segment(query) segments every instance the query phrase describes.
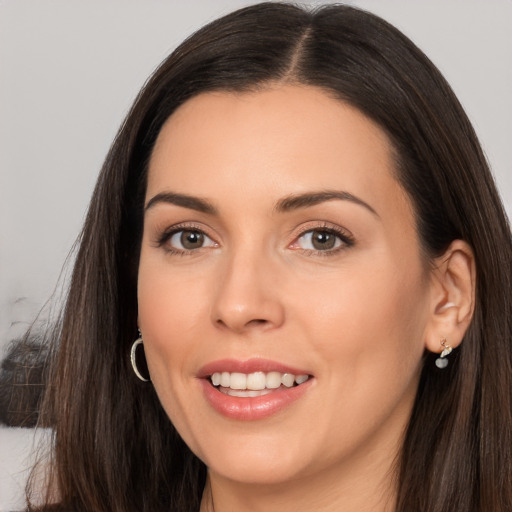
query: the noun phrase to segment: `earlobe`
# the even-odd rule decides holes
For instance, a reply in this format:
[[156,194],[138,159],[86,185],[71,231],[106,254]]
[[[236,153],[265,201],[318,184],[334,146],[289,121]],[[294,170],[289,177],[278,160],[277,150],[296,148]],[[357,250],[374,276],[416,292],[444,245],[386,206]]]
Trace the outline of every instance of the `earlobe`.
[[443,350],[441,340],[446,339],[451,347],[456,348],[461,342],[473,316],[475,299],[476,281],[476,269],[473,251],[467,243],[461,240],[454,240],[443,255],[435,260],[435,266],[432,271],[431,282],[431,314],[425,338],[426,349],[437,354]]

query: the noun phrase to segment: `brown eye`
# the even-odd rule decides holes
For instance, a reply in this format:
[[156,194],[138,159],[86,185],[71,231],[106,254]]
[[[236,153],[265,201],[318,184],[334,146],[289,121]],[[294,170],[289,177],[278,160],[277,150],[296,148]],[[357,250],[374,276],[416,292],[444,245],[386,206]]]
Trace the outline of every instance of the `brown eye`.
[[331,249],[335,247],[336,240],[336,236],[331,233],[323,231],[314,231],[312,234],[311,241],[314,248],[318,250],[326,250]]
[[202,247],[204,240],[204,234],[197,231],[181,231],[180,241],[183,248],[188,250],[195,249]]
[[327,251],[335,249],[342,245],[342,241],[339,235],[327,230],[312,230],[303,234],[298,240],[297,245],[302,249],[318,251]]
[[183,229],[184,230],[177,231],[170,237],[168,243],[174,251],[191,251],[207,247],[212,247],[216,245],[209,237],[199,230]]

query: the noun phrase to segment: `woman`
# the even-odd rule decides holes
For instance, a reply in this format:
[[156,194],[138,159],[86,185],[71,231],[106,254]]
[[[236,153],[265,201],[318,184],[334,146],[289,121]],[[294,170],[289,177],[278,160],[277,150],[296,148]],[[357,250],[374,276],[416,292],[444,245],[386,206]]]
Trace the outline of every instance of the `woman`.
[[46,418],[55,424],[55,443],[45,508],[58,501],[63,510],[242,510],[503,511],[511,509],[511,236],[505,215],[474,131],[450,88],[427,58],[403,35],[378,17],[347,6],[330,6],[310,13],[291,5],[272,3],[245,8],[210,24],[189,38],[162,64],[140,94],[114,142],[96,187],[84,228],[53,364],[52,385],[46,401]]

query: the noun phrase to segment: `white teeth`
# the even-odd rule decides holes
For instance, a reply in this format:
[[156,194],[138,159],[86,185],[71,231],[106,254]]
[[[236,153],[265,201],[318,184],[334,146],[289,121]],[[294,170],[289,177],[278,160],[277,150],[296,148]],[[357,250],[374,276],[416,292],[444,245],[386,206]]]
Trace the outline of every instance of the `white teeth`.
[[280,387],[281,383],[282,374],[278,372],[269,372],[266,377],[266,387],[270,389],[276,389]]
[[[259,396],[266,393],[261,391],[276,389],[282,386],[289,388],[295,384],[299,385],[305,382],[309,379],[309,375],[303,374],[296,376],[290,373],[270,372],[266,373],[262,372],[255,372],[250,374],[246,374],[238,372],[217,372],[211,375],[211,381],[214,386],[219,386],[222,388],[228,388],[225,393],[234,396]],[[231,393],[230,390],[236,390],[236,393]]]
[[220,381],[220,385],[223,387],[230,387],[230,373],[228,372],[222,372]]
[[266,377],[264,372],[255,372],[257,373],[252,373],[247,376],[247,389],[252,390],[261,390],[265,389],[266,385]]
[[236,390],[229,388],[221,389],[221,392],[231,396],[242,397],[253,397],[262,396],[273,392],[269,389],[259,390]]
[[308,375],[297,375],[295,378],[295,382],[299,385],[307,381],[309,377]]
[[228,386],[232,389],[235,389],[242,390],[247,388],[247,376],[246,374],[234,372],[235,373],[231,373],[230,382],[230,386]]
[[295,379],[295,376],[292,374],[284,373],[281,380],[283,385],[284,385],[287,387],[292,387],[294,383]]

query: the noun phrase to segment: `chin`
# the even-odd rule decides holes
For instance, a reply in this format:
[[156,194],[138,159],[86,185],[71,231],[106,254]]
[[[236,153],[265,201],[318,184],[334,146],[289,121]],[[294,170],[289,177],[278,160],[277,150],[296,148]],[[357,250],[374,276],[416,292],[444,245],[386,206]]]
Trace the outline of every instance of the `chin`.
[[267,455],[263,456],[255,454],[252,456],[246,456],[235,461],[231,460],[218,460],[207,466],[210,472],[218,475],[225,479],[244,484],[259,485],[277,485],[298,479],[302,474],[304,469],[302,465],[284,460],[279,460],[276,456],[271,457]]
[[264,435],[256,428],[252,434],[242,435],[227,435],[222,438],[211,436],[209,445],[195,452],[205,463],[211,472],[226,479],[242,483],[267,485],[272,484],[278,484],[297,479],[307,471],[309,459],[304,442],[284,434],[284,430],[281,426],[274,437],[268,433]]

